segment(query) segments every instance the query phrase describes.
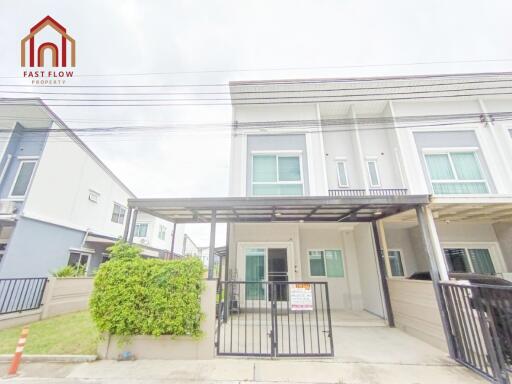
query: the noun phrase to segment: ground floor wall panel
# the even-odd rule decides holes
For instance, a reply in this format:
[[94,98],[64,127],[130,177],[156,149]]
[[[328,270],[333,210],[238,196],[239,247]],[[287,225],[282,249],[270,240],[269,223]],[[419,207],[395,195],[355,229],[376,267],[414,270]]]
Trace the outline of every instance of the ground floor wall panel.
[[6,253],[0,266],[0,278],[28,277],[42,277],[50,275],[51,272],[67,264],[69,256],[69,248],[80,248],[84,237],[84,232],[44,222],[21,217],[17,222],[7,247]]

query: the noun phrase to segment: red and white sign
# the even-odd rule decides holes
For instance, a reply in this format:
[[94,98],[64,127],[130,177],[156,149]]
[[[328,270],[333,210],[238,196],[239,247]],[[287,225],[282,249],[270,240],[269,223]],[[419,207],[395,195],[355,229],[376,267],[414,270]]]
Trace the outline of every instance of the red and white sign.
[[292,311],[313,311],[313,297],[311,284],[303,283],[298,284],[290,284],[290,307]]

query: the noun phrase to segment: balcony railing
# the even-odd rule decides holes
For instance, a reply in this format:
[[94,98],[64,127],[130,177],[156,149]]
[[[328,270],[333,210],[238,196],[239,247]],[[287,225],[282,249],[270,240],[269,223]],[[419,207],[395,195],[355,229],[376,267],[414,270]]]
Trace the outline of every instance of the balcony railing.
[[390,188],[386,189],[376,188],[374,189],[370,189],[367,191],[364,189],[331,189],[327,192],[329,192],[329,196],[342,197],[347,197],[370,196],[388,196],[407,195],[408,190],[404,188]]

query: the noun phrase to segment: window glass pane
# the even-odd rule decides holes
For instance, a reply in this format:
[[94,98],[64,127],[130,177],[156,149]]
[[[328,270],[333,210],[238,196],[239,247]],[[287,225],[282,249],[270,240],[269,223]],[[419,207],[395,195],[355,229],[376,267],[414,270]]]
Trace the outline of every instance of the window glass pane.
[[78,265],[78,264],[80,260],[80,254],[78,253],[72,252],[71,254],[70,252],[68,263],[69,266],[74,266]]
[[135,229],[134,236],[137,237],[145,237],[147,234],[148,224],[136,224]]
[[258,182],[273,182],[277,181],[277,160],[275,156],[261,155],[254,155],[253,158],[253,181]]
[[24,196],[26,193],[35,165],[35,162],[23,162],[20,169],[12,191],[12,196]]
[[448,155],[446,154],[429,154],[425,156],[427,166],[430,176],[431,180],[448,180],[455,179],[455,176],[452,171]]
[[[256,248],[252,249],[248,249],[246,252],[246,282],[256,282],[263,281],[265,276],[265,272],[264,261],[265,250],[261,248]],[[246,283],[246,299],[264,299],[265,296],[264,292],[264,288],[263,284],[257,283],[253,284],[249,283]]]
[[303,189],[302,184],[254,184],[253,187],[253,195],[258,196],[268,196],[285,195],[298,196],[303,195]]
[[338,162],[337,164],[338,180],[339,186],[348,186],[348,180],[346,172],[346,167],[345,162]]
[[404,276],[404,272],[401,258],[400,251],[396,250],[390,250],[388,252],[391,271],[392,276]]
[[458,179],[463,180],[479,180],[483,179],[476,157],[476,154],[472,152],[466,152],[462,153],[450,153],[452,160]]
[[380,184],[379,181],[377,166],[376,162],[374,161],[369,161],[368,163],[367,161],[369,175],[370,181],[370,185],[373,186],[377,186]]
[[310,274],[312,276],[326,276],[325,271],[324,258],[323,251],[309,251]]
[[471,272],[468,262],[466,253],[464,249],[460,248],[445,248],[444,252],[447,262],[451,272],[458,272],[467,273]]
[[493,275],[496,273],[493,264],[490,253],[488,249],[468,249],[469,254],[475,273],[485,274],[489,274]]
[[437,194],[484,194],[489,193],[487,186],[484,182],[469,183],[461,182],[448,182],[444,183],[436,182],[432,184],[434,193]]
[[299,157],[283,156],[278,158],[279,176],[279,181],[300,181],[301,179],[300,166],[300,162]]
[[325,250],[325,261],[327,272],[327,277],[344,277],[344,269],[342,257],[342,254],[340,250]]
[[80,265],[85,267],[87,264],[89,257],[90,256],[82,254],[80,260]]

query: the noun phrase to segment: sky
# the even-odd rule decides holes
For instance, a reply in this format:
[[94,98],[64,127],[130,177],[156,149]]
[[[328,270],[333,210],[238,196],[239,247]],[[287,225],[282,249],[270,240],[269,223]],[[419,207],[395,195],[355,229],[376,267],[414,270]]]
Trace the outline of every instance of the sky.
[[[17,96],[9,92],[8,84],[28,84],[23,78],[19,60],[20,39],[26,35],[30,27],[48,14],[64,25],[77,43],[77,64],[71,85],[190,85],[171,89],[180,92],[228,91],[226,84],[232,80],[375,76],[498,71],[512,71],[512,27],[509,21],[512,10],[511,1],[442,0],[417,1],[405,0],[372,1],[362,0],[205,1],[106,0],[90,1],[0,0],[0,97]],[[138,197],[201,197],[226,196],[228,192],[229,157],[231,110],[229,105],[153,106],[151,107],[84,107],[56,106],[51,108],[72,128],[185,123],[184,128],[171,132],[140,131],[131,135],[87,136],[82,138]],[[195,225],[185,229],[199,245],[208,245],[208,225]],[[217,245],[224,244],[225,227],[219,224]],[[225,84],[221,86],[193,87],[197,85]],[[26,89],[39,92],[43,88]],[[133,89],[117,88],[119,92]]]

